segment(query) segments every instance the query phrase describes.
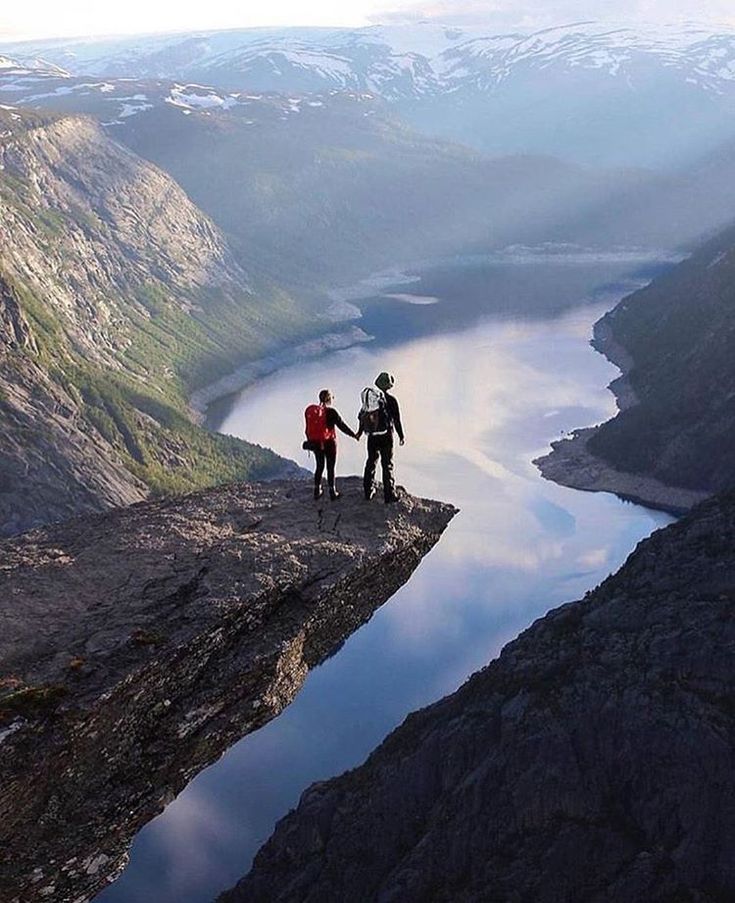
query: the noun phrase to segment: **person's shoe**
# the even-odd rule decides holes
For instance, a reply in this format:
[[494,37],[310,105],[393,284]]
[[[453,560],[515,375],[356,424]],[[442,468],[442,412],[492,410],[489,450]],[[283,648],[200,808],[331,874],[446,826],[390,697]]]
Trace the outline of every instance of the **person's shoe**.
[[400,494],[395,493],[395,494],[385,497],[385,504],[392,504],[398,502],[400,499]]
[[314,500],[318,500],[322,497],[323,493],[323,490],[321,486],[315,486],[314,491]]
[[330,487],[329,492],[330,500],[335,501],[339,499],[342,495],[334,488]]

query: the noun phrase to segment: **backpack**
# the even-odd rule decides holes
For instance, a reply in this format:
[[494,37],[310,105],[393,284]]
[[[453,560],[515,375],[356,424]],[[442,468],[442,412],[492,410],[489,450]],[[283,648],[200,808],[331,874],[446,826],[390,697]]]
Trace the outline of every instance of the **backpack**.
[[358,420],[361,431],[369,435],[378,432],[386,432],[388,428],[388,418],[386,404],[383,393],[371,387],[366,387],[361,394],[361,408],[358,414]]
[[326,407],[322,405],[312,404],[305,409],[305,418],[307,439],[310,444],[321,447],[324,442],[333,437],[333,431],[328,428],[327,421]]

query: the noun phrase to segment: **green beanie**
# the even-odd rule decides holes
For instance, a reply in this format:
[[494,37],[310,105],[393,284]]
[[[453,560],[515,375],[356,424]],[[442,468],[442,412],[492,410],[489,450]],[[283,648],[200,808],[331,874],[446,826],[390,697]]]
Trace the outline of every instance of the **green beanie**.
[[375,381],[376,386],[383,391],[387,391],[388,389],[392,388],[395,383],[395,380],[392,374],[384,371],[379,374]]

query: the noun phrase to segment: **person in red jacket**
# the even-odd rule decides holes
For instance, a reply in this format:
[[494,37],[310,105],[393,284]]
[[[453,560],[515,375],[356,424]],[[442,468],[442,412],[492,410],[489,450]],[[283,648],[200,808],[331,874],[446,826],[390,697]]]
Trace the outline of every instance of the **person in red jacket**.
[[344,422],[336,409],[332,407],[333,395],[329,389],[323,389],[319,394],[319,406],[309,406],[306,410],[306,433],[309,446],[314,452],[316,459],[316,467],[314,477],[314,499],[318,500],[323,494],[322,481],[325,465],[327,470],[327,480],[330,499],[335,502],[340,496],[335,484],[335,473],[337,452],[336,429],[359,441],[359,436]]

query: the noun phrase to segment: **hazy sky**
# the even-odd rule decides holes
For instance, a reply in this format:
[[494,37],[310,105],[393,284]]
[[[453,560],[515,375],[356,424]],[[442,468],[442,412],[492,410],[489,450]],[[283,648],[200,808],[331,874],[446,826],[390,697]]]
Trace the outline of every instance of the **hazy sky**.
[[380,22],[396,22],[429,19],[451,23],[479,23],[498,28],[517,26],[540,27],[583,19],[612,18],[616,20],[673,21],[684,19],[727,21],[735,24],[735,6],[732,0],[557,0],[552,4],[546,0],[380,0],[274,0],[258,5],[228,0],[211,0],[196,4],[177,0],[52,0],[0,0],[0,35],[5,38],[118,33],[273,25],[330,25],[357,26]]

